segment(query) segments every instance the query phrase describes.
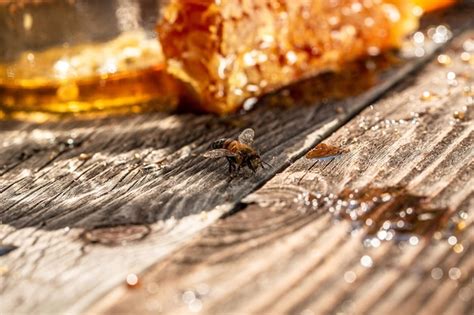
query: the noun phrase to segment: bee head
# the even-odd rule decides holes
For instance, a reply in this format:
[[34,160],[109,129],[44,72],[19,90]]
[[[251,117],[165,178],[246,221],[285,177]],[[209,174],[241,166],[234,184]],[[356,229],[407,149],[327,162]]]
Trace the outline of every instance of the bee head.
[[254,154],[250,156],[248,160],[248,166],[253,172],[257,172],[256,171],[261,164],[262,162],[259,155],[258,154]]
[[227,139],[220,139],[215,141],[210,144],[209,149],[218,149],[223,148],[224,144]]

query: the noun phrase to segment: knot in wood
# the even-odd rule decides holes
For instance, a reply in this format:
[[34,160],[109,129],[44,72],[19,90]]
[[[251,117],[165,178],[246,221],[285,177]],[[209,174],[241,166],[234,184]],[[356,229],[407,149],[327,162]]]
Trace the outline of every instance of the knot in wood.
[[91,230],[85,232],[83,237],[86,242],[92,243],[96,243],[109,246],[125,245],[125,244],[145,238],[149,234],[150,230],[149,226],[141,225],[129,225],[125,226],[107,227],[102,228],[98,228]]

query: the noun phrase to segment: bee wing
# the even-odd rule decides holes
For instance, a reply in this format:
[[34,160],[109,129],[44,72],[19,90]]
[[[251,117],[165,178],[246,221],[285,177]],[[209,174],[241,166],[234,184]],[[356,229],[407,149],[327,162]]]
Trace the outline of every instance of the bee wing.
[[253,129],[249,128],[247,128],[239,135],[238,140],[240,142],[247,145],[251,145],[253,143],[254,139],[254,135],[255,133]]
[[231,157],[235,156],[235,154],[225,149],[215,149],[206,152],[202,154],[203,157],[210,158]]

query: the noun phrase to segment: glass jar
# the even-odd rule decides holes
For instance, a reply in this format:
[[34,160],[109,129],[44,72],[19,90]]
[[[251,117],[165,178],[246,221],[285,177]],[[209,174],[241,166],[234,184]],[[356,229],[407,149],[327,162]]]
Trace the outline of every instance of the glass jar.
[[45,113],[64,113],[98,111],[113,109],[131,109],[138,112],[144,108],[173,109],[177,104],[177,84],[164,70],[164,62],[160,45],[154,32],[159,10],[159,0],[13,0],[0,3],[0,108],[7,114],[40,112]]

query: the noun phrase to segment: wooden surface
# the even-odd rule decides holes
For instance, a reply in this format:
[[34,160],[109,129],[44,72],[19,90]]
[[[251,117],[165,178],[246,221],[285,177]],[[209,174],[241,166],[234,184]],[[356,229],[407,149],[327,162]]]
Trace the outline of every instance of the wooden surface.
[[[19,247],[0,258],[2,313],[83,313],[141,311],[190,312],[189,306],[182,302],[183,292],[197,290],[204,296],[190,308],[200,306],[209,313],[287,311],[291,313],[330,312],[350,307],[358,313],[394,310],[401,303],[407,311],[426,305],[426,312],[444,306],[448,313],[468,312],[469,303],[456,297],[469,282],[473,259],[468,254],[473,235],[470,228],[458,236],[465,249],[456,255],[445,242],[421,237],[418,245],[401,247],[395,242],[383,243],[379,248],[364,248],[365,229],[348,234],[352,225],[345,221],[335,223],[326,209],[304,210],[292,200],[308,191],[337,194],[344,187],[362,187],[368,184],[391,186],[401,183],[418,194],[434,196],[433,205],[455,212],[472,210],[472,126],[470,114],[461,122],[453,119],[453,112],[468,104],[463,87],[472,83],[472,77],[460,76],[458,85],[447,88],[446,71],[465,72],[466,64],[455,63],[452,70],[432,64],[419,75],[406,77],[432,57],[436,44],[423,57],[404,62],[384,74],[380,82],[363,94],[330,105],[283,108],[264,106],[244,115],[221,120],[211,116],[152,114],[96,120],[72,120],[41,125],[13,122],[0,122],[2,150],[0,156],[0,237],[2,246],[12,244]],[[199,156],[215,138],[235,135],[245,127],[253,127],[257,134],[256,145],[273,167],[254,176],[246,174],[229,182],[224,162],[208,161]],[[337,128],[328,142],[348,147],[351,151],[336,159],[321,161],[306,160],[302,155]],[[451,23],[453,33],[472,27],[468,8],[435,19]],[[404,84],[341,127],[344,123],[402,79]],[[143,272],[140,287],[130,290],[123,284],[127,274]],[[429,275],[434,265],[444,269],[443,281],[434,281]],[[425,89],[436,91],[438,96],[426,103],[418,98]],[[360,267],[359,258],[369,254],[375,263],[372,269]],[[460,266],[461,278],[455,281],[446,276],[452,266]],[[350,285],[343,279],[349,270],[358,280]],[[457,48],[470,33],[455,42]],[[415,290],[420,281],[426,284]],[[459,53],[452,51],[454,61]],[[411,112],[421,113],[417,119]],[[216,222],[225,213],[227,217]]]
[[[132,290],[120,288],[99,302],[90,313],[153,313],[159,310],[166,314],[189,313],[199,307],[205,314],[334,314],[340,312],[352,314],[472,314],[472,297],[465,293],[471,290],[474,262],[471,245],[474,240],[471,217],[474,213],[474,132],[472,99],[465,95],[464,88],[473,84],[472,69],[459,62],[448,68],[433,63],[417,77],[411,77],[394,92],[364,111],[324,142],[348,148],[351,152],[330,160],[311,160],[303,157],[244,199],[246,206],[243,210],[214,224],[190,244],[143,274],[140,287]],[[468,213],[469,219],[462,221],[468,226],[455,235],[463,248],[458,254],[439,231],[430,228],[423,235],[409,234],[403,236],[416,237],[409,242],[382,241],[378,247],[364,246],[364,239],[368,238],[367,227],[355,229],[348,220],[336,221],[327,206],[311,207],[304,199],[312,194],[339,194],[344,188],[361,189],[372,185],[383,187],[405,186],[410,193],[431,198],[430,207],[450,214],[455,221],[460,213]],[[471,73],[467,79],[459,79],[457,86],[448,86],[446,72],[453,71],[459,75],[469,69]],[[468,116],[462,122],[453,118],[453,113],[462,109],[469,101]],[[437,97],[427,101],[419,100],[424,91],[436,91]],[[364,256],[369,256],[374,265],[368,269],[361,262]],[[455,42],[455,49],[467,38],[473,38],[474,33],[470,32]],[[440,268],[444,276],[437,280],[434,268]],[[194,294],[199,301],[189,303],[189,294]],[[459,54],[450,49],[449,54],[455,61]]]

